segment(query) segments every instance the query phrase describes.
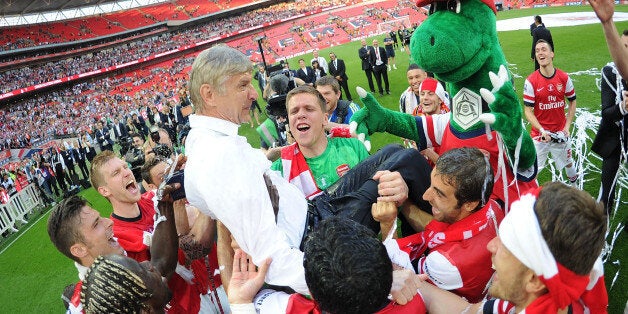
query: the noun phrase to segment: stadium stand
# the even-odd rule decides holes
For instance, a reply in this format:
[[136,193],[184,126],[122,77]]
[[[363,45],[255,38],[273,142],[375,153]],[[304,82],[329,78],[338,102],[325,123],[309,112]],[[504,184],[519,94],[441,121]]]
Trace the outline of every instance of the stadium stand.
[[[280,3],[270,7],[217,20],[190,28],[152,34],[145,38],[120,39],[117,46],[104,46],[92,54],[87,47],[68,52],[77,54],[65,59],[62,52],[49,59],[42,55],[45,62],[37,64],[38,56],[19,60],[19,65],[0,74],[0,78],[7,82],[2,91],[69,75],[80,75],[93,70],[116,66],[123,63],[204,41],[211,42],[228,37],[227,44],[240,48],[251,56],[252,61],[258,61],[257,43],[252,39],[262,34],[266,36],[263,45],[271,62],[319,48],[348,42],[356,38],[341,27],[335,17],[342,16],[348,11],[356,12],[360,19],[368,20],[373,24],[388,18],[385,13],[380,16],[368,16],[363,6],[354,7],[339,1],[320,1],[312,16],[312,6],[303,2]],[[176,91],[186,85],[189,69],[196,51],[183,49],[180,53],[156,61],[152,64],[123,71],[112,76],[104,76],[46,91],[3,107],[0,112],[0,167],[11,169],[25,167],[31,159],[21,157],[23,152],[32,152],[59,145],[58,141],[91,133],[97,121],[111,122],[113,117],[127,117],[134,113],[147,117],[154,107],[159,109],[166,103],[177,104],[179,100]],[[5,234],[16,231],[32,211],[44,203],[37,196],[21,195],[11,195],[10,203],[0,208],[0,231]],[[75,21],[66,25],[67,29],[84,30],[83,21]],[[111,21],[90,26],[92,34],[97,29],[106,28]],[[410,8],[414,19],[422,17],[420,11]],[[136,11],[141,13],[164,17],[155,11]],[[376,31],[374,27],[359,33],[366,35]],[[263,32],[254,27],[266,25]],[[389,0],[392,6],[400,2]],[[230,6],[248,1],[234,2]],[[184,6],[195,5],[192,1]]]

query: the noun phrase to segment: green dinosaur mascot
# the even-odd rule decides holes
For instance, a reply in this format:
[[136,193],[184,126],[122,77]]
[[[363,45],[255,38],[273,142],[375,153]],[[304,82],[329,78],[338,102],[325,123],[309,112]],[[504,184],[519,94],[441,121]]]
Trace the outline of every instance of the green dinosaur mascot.
[[[361,139],[375,132],[386,132],[416,141],[419,150],[434,146],[440,146],[439,151],[443,152],[456,147],[477,147],[489,152],[489,160],[496,177],[492,197],[502,200],[507,205],[518,198],[519,192],[536,186],[536,153],[532,140],[522,124],[522,110],[506,68],[506,61],[498,41],[496,29],[496,11],[493,0],[419,0],[418,6],[430,4],[430,15],[415,31],[410,44],[412,57],[425,70],[434,73],[436,77],[448,83],[448,89],[453,98],[450,114],[416,117],[381,107],[372,95],[358,87],[358,93],[366,107],[352,116],[352,130]],[[369,148],[371,144],[366,141],[365,145]]]

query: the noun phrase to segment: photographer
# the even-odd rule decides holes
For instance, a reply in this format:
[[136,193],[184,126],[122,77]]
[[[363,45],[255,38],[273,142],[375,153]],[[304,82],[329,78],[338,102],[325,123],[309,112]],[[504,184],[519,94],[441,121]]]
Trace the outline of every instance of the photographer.
[[145,158],[143,147],[145,143],[141,135],[136,133],[131,135],[132,143],[133,146],[129,148],[124,156],[126,162],[129,164],[135,178],[140,178],[142,165],[144,164]]
[[280,72],[275,72],[271,74],[271,78],[264,91],[264,97],[267,102],[266,110],[268,118],[255,129],[260,136],[260,147],[269,160],[273,161],[279,158],[280,151],[282,147],[288,144],[288,135],[286,130],[287,120],[287,114],[285,104],[286,94],[297,85],[299,86],[305,84],[302,79],[291,77],[291,72],[285,70]]
[[150,135],[148,141],[144,145],[144,152],[145,158],[152,154],[162,157],[166,159],[170,158],[173,152],[173,144],[167,131],[161,128],[155,126],[150,127]]

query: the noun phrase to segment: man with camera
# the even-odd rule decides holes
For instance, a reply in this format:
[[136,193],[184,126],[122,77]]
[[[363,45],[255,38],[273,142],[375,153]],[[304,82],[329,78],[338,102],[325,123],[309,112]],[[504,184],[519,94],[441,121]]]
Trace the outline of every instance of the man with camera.
[[140,176],[140,169],[144,163],[145,159],[143,148],[144,144],[144,140],[141,135],[136,133],[131,134],[132,143],[132,147],[129,148],[124,156],[125,161],[129,164],[134,175],[134,177],[139,178]]
[[[579,177],[571,155],[570,128],[576,112],[576,94],[573,83],[568,74],[554,67],[553,62],[554,54],[552,46],[546,40],[539,40],[535,46],[535,55],[541,67],[528,76],[524,84],[524,92],[525,116],[532,126],[531,133],[536,149],[539,172],[545,165],[549,153],[551,152],[558,170],[564,167],[569,180],[573,185]],[[569,101],[567,116],[565,116],[565,98]]]
[[278,160],[281,147],[288,145],[288,136],[286,128],[287,122],[287,115],[285,105],[286,94],[295,87],[306,83],[302,80],[295,77],[291,78],[288,72],[275,72],[271,74],[272,76],[264,91],[265,98],[267,101],[266,111],[268,118],[255,129],[260,136],[260,147],[270,161]]
[[152,156],[156,155],[162,157],[166,159],[170,158],[173,152],[173,144],[171,140],[168,132],[164,129],[155,126],[150,127],[150,136],[148,140],[144,145],[144,157]]

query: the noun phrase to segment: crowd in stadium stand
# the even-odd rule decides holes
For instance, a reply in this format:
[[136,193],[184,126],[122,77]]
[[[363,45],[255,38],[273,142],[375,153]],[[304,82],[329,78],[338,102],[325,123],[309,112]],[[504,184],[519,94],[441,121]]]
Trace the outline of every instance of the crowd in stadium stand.
[[[126,115],[139,109],[130,105],[128,100],[93,96],[111,88],[130,82],[135,87],[153,80],[154,74],[139,75],[132,73],[121,77],[100,79],[93,82],[76,84],[72,87],[42,95],[25,101],[8,109],[6,114],[0,115],[0,125],[3,140],[0,144],[0,149],[29,147],[33,145],[60,135],[68,135],[83,130],[94,129],[94,121],[109,114]],[[2,92],[7,92],[18,88],[25,87],[70,75],[82,73],[148,56],[194,42],[208,39],[216,35],[235,30],[224,30],[237,25],[248,27],[273,20],[275,16],[286,17],[305,12],[308,8],[305,3],[282,3],[268,8],[260,9],[260,14],[250,12],[213,23],[211,28],[206,25],[196,27],[177,34],[167,33],[110,49],[102,50],[90,55],[85,55],[57,62],[51,62],[39,67],[27,67],[0,74],[0,78],[5,82]],[[188,59],[182,67],[176,66],[168,69],[157,67],[151,71],[168,71],[172,75],[189,64]],[[320,1],[316,4],[325,7],[336,5],[342,1]],[[112,113],[110,104],[122,109]],[[169,85],[172,89],[182,83]],[[253,16],[264,16],[255,20]],[[146,92],[140,89],[140,95]]]
[[[0,118],[4,142],[0,144],[0,149],[31,147],[31,144],[51,139],[55,136],[61,136],[70,135],[84,131],[93,131],[96,122],[107,117],[115,117],[122,116],[126,119],[130,114],[139,112],[140,109],[150,112],[156,101],[151,102],[149,95],[155,99],[171,98],[179,87],[184,84],[183,76],[180,72],[191,63],[189,59],[182,59],[174,62],[170,68],[154,67],[145,76],[137,74],[115,78],[104,78],[91,83],[82,83],[75,86],[27,100],[15,106],[10,107]],[[135,86],[151,81],[156,75],[159,79],[160,86],[154,85],[138,91],[135,97],[123,96],[118,86],[128,83]]]
[[[167,77],[171,79],[160,80],[160,90],[169,93],[168,98],[174,96],[176,90],[184,84],[185,74],[182,70],[191,64],[191,59],[182,58],[167,66],[155,66],[147,71],[130,73],[112,78],[107,78],[76,84],[70,87],[37,96],[14,105],[0,113],[0,123],[1,133],[0,149],[34,147],[57,136],[65,136],[94,131],[96,122],[105,117],[127,117],[134,113],[149,112],[153,111],[148,94],[154,95],[156,89],[155,78]],[[170,50],[179,46],[208,39],[218,35],[238,31],[237,27],[245,28],[306,12],[313,9],[343,4],[340,0],[322,0],[315,3],[303,2],[282,3],[213,22],[208,25],[202,25],[176,33],[165,33],[90,54],[36,66],[26,67],[1,73],[0,78],[4,83],[1,93],[60,78],[126,62]],[[135,92],[134,97],[120,95],[131,90]],[[179,101],[176,97],[171,102]]]
[[244,29],[309,11],[344,3],[339,0],[332,1],[320,1],[315,4],[300,2],[281,3],[241,14],[227,18],[216,20],[209,24],[199,26],[176,33],[165,33],[114,47],[97,51],[93,53],[53,62],[19,68],[0,73],[0,81],[6,82],[2,87],[1,93],[6,93],[15,90],[69,76],[96,70],[102,68],[120,64],[168,51],[193,43],[209,39],[215,36],[231,33],[240,29]]

